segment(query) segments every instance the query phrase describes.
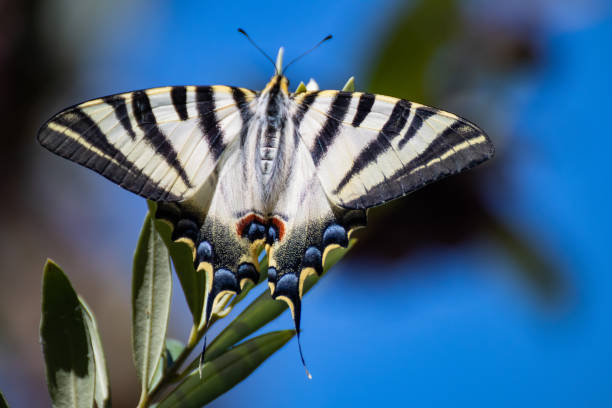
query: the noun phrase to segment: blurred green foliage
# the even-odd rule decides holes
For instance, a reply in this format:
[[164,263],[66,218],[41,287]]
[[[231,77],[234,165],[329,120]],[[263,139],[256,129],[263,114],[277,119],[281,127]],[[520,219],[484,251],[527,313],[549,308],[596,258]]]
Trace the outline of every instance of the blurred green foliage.
[[398,12],[398,20],[393,24],[393,28],[381,44],[369,78],[369,91],[401,98],[418,101],[424,104],[431,104],[435,102],[426,83],[426,74],[437,51],[444,46],[456,35],[460,28],[461,20],[458,16],[458,8],[454,0],[429,0],[410,3],[405,11]]
[[[555,302],[564,294],[565,285],[556,262],[543,253],[527,238],[526,234],[510,225],[483,199],[490,184],[480,175],[484,173],[501,175],[494,171],[504,165],[506,159],[504,150],[498,150],[497,156],[483,166],[426,187],[407,199],[398,200],[371,212],[368,233],[360,236],[360,248],[351,255],[367,258],[378,255],[387,259],[409,255],[415,248],[428,245],[453,244],[472,238],[482,237],[498,246],[518,266],[514,270],[519,278],[528,284],[541,299]],[[379,49],[370,72],[366,89],[370,92],[390,95],[444,108],[445,101],[440,98],[439,82],[452,80],[467,84],[474,76],[507,77],[513,68],[523,69],[526,63],[534,60],[533,47],[522,38],[510,39],[497,32],[477,33],[473,24],[469,25],[456,0],[425,0],[408,3],[398,13]],[[438,58],[450,48],[457,51],[445,59]],[[492,114],[488,111],[480,111],[479,116],[483,119]],[[382,234],[389,238],[384,242],[376,238]],[[489,134],[495,142],[498,135]],[[405,230],[411,230],[409,235],[401,234]],[[393,231],[389,231],[388,225],[394,225]],[[469,55],[460,54],[469,50]]]
[[[164,397],[157,407],[198,407],[211,401],[241,382],[262,363],[296,334],[294,330],[270,332],[245,341],[247,337],[279,316],[287,307],[286,303],[272,299],[267,289],[224,329],[210,346],[203,367],[198,356],[189,364],[184,364],[207,331],[215,322],[224,317],[244,296],[236,296],[233,302],[215,310],[210,322],[195,321],[186,344],[165,337],[172,295],[171,260],[178,274],[194,273],[192,266],[186,270],[178,271],[183,264],[185,252],[176,245],[188,245],[164,239],[156,227],[161,223],[154,219],[155,204],[150,204],[150,211],[146,216],[134,256],[132,288],[132,321],[133,356],[142,388],[139,407],[147,407]],[[73,289],[67,277],[58,265],[48,260],[43,275],[43,316],[40,331],[47,371],[48,386],[54,407],[93,407],[95,401],[99,408],[110,406],[110,390],[102,346],[94,315]],[[335,249],[326,259],[325,272],[353,246],[353,240],[348,247]],[[200,296],[183,286],[187,303],[194,302],[189,296]],[[317,282],[318,277],[310,277],[305,284],[305,292]],[[265,280],[261,279],[257,285],[243,288],[247,292]],[[265,260],[260,267],[267,268]]]

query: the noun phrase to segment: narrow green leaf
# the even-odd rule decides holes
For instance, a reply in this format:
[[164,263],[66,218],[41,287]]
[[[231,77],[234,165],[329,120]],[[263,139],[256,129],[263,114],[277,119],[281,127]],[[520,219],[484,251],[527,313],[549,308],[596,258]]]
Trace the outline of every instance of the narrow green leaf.
[[178,340],[169,338],[170,339],[166,339],[166,345],[159,364],[158,365],[154,376],[151,382],[149,389],[154,389],[162,378],[163,374],[172,366],[181,353],[185,347],[183,343]]
[[156,230],[150,214],[148,214],[144,223],[134,257],[132,291],[132,341],[134,360],[141,383],[144,395],[149,388],[154,378],[157,367],[164,350],[165,338],[170,307],[172,280],[168,250]]
[[181,341],[174,339],[170,338],[166,340],[166,351],[167,367],[172,366],[173,362],[178,358],[186,346]]
[[262,293],[215,338],[209,347],[207,347],[205,357],[206,361],[210,361],[222,354],[230,347],[256,331],[260,328],[280,315],[287,307],[285,302],[272,299],[268,288]]
[[0,392],[0,408],[9,408],[8,404],[1,391]]
[[354,76],[351,76],[347,81],[344,86],[343,85],[342,91],[350,92],[354,92],[355,89]]
[[110,407],[110,384],[101,340],[94,314],[93,313],[85,301],[79,295],[79,301],[83,310],[84,319],[88,329],[93,353],[96,376],[95,377],[95,392],[94,397],[98,408],[106,408]]
[[[153,389],[160,382],[164,372],[167,365],[167,350],[164,350],[161,357],[160,361],[157,366],[155,373],[150,383],[149,388],[149,389]],[[141,397],[142,399],[142,394]]]
[[69,280],[59,266],[49,259],[44,268],[43,276],[42,301],[42,316],[40,330],[43,352],[46,364],[46,375],[48,387],[54,407],[92,407],[94,402],[95,382],[95,372],[93,352],[83,310],[76,293],[71,285]]
[[197,370],[192,373],[159,404],[158,408],[166,408],[179,406],[183,408],[203,406],[229,390],[247,377],[262,363],[271,355],[289,341],[296,333],[292,330],[284,330],[265,334],[247,341],[233,348],[212,361],[204,365],[201,379]]
[[304,82],[300,82],[294,93],[297,94],[308,91],[307,90],[306,85],[305,86]]
[[[155,222],[156,229],[161,236],[169,252],[188,306],[192,314],[193,321],[196,326],[200,323],[204,296],[205,284],[205,273],[197,272],[194,267],[192,250],[185,242],[175,242],[171,239],[172,233],[172,229],[169,223],[163,220],[156,219]],[[158,203],[147,201],[150,214],[155,215]]]
[[[258,297],[217,336],[207,349],[205,357],[207,361],[212,360],[222,354],[229,348],[253,333],[280,315],[288,307],[285,302],[272,299],[270,295],[269,288]],[[352,239],[347,248],[339,248],[334,250],[328,255],[324,269],[324,274],[344,256],[353,246],[357,240]],[[318,281],[317,276],[312,275],[305,281],[304,288],[304,294]]]

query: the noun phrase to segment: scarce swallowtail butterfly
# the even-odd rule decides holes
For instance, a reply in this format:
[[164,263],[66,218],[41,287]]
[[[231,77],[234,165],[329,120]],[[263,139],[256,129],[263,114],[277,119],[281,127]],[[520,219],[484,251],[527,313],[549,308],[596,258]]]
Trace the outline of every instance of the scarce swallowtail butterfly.
[[173,224],[173,238],[191,245],[195,268],[204,271],[207,277],[204,317],[208,322],[216,302],[229,293],[239,293],[246,283],[259,281],[258,255],[263,246],[268,257],[268,281],[272,297],[284,301],[289,305],[299,340],[301,304],[305,279],[311,274],[321,274],[326,257],[332,249],[347,246],[355,229],[366,226],[366,210],[402,196],[441,178],[470,168],[492,157],[495,150],[488,136],[474,124],[451,113],[393,97],[357,92],[310,89],[301,84],[294,94],[290,92],[288,79],[283,75],[281,47],[275,66],[275,74],[262,91],[227,86],[172,86],[128,92],[91,100],[61,111],[46,122],[38,132],[38,141],[52,152],[94,170],[127,190],[159,203],[156,216]]

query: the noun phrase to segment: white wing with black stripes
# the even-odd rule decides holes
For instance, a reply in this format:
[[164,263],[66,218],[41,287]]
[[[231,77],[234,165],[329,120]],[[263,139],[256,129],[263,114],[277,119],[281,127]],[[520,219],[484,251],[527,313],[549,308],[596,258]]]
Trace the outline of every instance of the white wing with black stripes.
[[93,100],[68,108],[51,118],[38,132],[38,141],[52,152],[88,167],[130,191],[155,201],[179,201],[188,197],[207,179],[225,149],[246,125],[244,112],[248,112],[256,94],[248,89],[220,86],[205,87],[188,86],[157,88],[114,95]]
[[271,296],[286,301],[291,309],[299,340],[301,307],[304,281],[309,274],[322,272],[326,257],[333,248],[347,246],[351,232],[366,225],[366,209],[404,195],[440,178],[473,166],[493,156],[493,144],[477,126],[453,114],[396,98],[357,92],[313,91],[310,85],[291,95],[278,58],[276,74],[261,92],[224,86],[195,86],[159,88],[125,93],[97,99],[69,108],[52,117],[39,131],[38,138],[42,145],[53,152],[94,170],[130,191],[160,203],[156,216],[172,223],[174,240],[185,242],[192,250],[195,268],[206,276],[203,322],[208,322],[215,305],[230,294],[240,292],[247,282],[259,282],[258,255],[264,246],[268,257],[268,280]]
[[472,167],[490,158],[495,151],[487,135],[475,125],[451,113],[404,100],[374,94],[331,91],[304,92],[296,97],[296,116],[299,120],[299,134],[309,150],[322,184],[329,199],[336,204],[345,208],[366,209],[405,195],[440,178]]

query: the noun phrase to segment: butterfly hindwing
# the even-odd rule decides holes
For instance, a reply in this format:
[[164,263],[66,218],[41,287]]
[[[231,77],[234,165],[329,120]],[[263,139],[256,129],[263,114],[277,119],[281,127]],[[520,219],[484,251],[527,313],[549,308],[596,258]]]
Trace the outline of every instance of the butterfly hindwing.
[[67,109],[55,115],[39,130],[38,139],[42,145],[54,153],[79,163],[99,173],[132,192],[154,201],[178,201],[192,195],[213,170],[226,146],[238,136],[245,120],[251,113],[251,104],[255,97],[254,92],[241,88],[232,88],[224,86],[179,86],[150,89],[114,95],[85,102]]
[[272,211],[270,227],[275,229],[267,240],[269,256],[268,280],[272,296],[285,302],[290,306],[298,334],[300,329],[301,299],[304,293],[304,282],[309,275],[322,273],[326,257],[332,249],[339,247],[347,247],[350,235],[356,229],[366,225],[366,217],[365,210],[351,210],[340,208],[329,201],[318,178],[315,167],[304,144],[298,142],[293,156],[294,164],[291,169],[290,180]]
[[474,166],[493,156],[493,146],[486,134],[472,123],[453,114],[408,101],[385,96],[356,92],[316,91],[301,93],[295,97],[295,117],[299,121],[298,132],[309,151],[326,194],[337,205],[347,208],[369,208],[402,196],[438,179]]
[[265,243],[267,217],[259,210],[261,204],[249,183],[249,174],[235,170],[242,168],[245,157],[237,138],[227,148],[218,164],[199,191],[191,197],[178,203],[168,203],[158,207],[156,217],[169,221],[173,227],[173,240],[184,242],[192,248],[194,268],[206,276],[206,287],[204,291],[203,322],[208,322],[215,307],[226,296],[239,293],[247,282],[257,283],[260,279],[257,267],[259,254]]

